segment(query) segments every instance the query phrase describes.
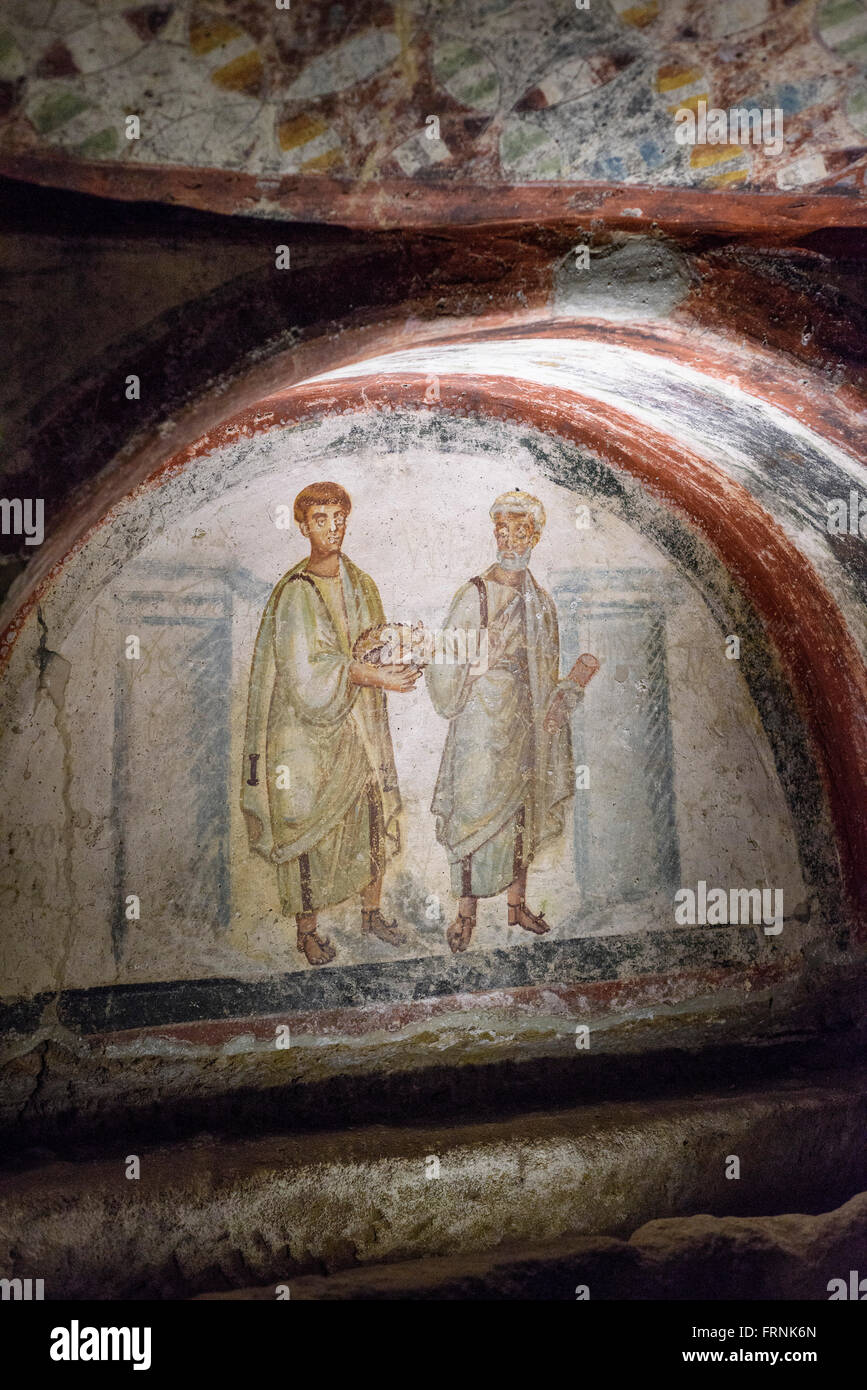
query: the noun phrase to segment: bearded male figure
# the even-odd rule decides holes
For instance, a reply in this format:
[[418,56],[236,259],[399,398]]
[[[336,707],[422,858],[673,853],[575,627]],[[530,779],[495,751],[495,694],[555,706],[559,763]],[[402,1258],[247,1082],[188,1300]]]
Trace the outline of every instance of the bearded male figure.
[[599,664],[593,656],[580,656],[565,680],[559,678],[559,631],[555,603],[527,569],[531,553],[541,537],[546,518],[541,501],[517,489],[498,498],[490,509],[498,561],[458,589],[445,622],[446,630],[487,630],[487,664],[431,664],[426,669],[426,684],[437,713],[451,721],[432,802],[438,840],[444,845],[450,866],[452,891],[459,900],[458,913],[445,935],[453,953],[467,950],[475,924],[478,898],[507,893],[507,922],[539,935],[551,930],[544,917],[526,905],[527,871],[541,845],[563,830],[566,803],[573,793],[575,780],[568,717]]
[[[376,583],[341,553],[352,502],[342,486],[326,481],[305,487],[294,502],[294,518],[311,551],[281,578],[268,599],[256,641],[249,687],[242,803],[251,849],[275,865],[282,912],[296,917],[298,949],[314,967],[329,963],[337,954],[329,939],[318,936],[318,911],[360,894],[362,930],[396,947],[406,939],[395,921],[388,923],[379,909],[386,862],[400,849],[400,799],[384,692],[409,692],[419,677],[419,669],[406,665],[376,665],[353,659],[353,645],[363,632],[386,621]],[[265,765],[260,776],[256,753]]]

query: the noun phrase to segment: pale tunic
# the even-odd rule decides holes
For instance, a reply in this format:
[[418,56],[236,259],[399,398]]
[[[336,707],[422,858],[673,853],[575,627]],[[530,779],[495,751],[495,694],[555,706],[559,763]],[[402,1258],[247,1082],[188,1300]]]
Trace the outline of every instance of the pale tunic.
[[[349,678],[352,645],[362,631],[385,620],[379,595],[371,578],[341,556],[339,577],[331,581],[306,574],[306,559],[284,576],[273,592],[264,613],[255,648],[249,694],[242,801],[252,849],[276,865],[282,910],[293,915],[336,904],[357,893],[383,871],[388,856],[399,850],[399,796],[384,691],[354,685]],[[259,767],[259,785],[252,788],[247,784],[248,757],[255,752],[265,755]],[[277,786],[277,767],[288,768],[288,787]]]
[[[544,718],[556,689],[568,690],[570,706],[581,696],[576,686],[559,678],[559,632],[554,602],[526,570],[517,589],[492,579],[492,568],[483,576],[487,589],[489,625],[511,602],[504,650],[485,674],[472,681],[470,665],[432,664],[425,669],[426,684],[437,713],[451,721],[432,803],[438,839],[446,848],[454,896],[494,896],[508,887],[520,869],[528,866],[544,841],[562,831],[566,802],[575,787],[569,724],[549,734],[544,728]],[[472,581],[458,590],[445,621],[445,628],[479,629],[481,620],[480,595]]]

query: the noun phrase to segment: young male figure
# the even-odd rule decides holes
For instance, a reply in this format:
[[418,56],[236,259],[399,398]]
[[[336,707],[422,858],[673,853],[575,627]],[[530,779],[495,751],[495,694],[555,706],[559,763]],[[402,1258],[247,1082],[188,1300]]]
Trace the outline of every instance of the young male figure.
[[[257,637],[250,680],[242,800],[251,849],[276,866],[282,912],[296,917],[298,948],[313,966],[333,961],[336,949],[317,932],[318,912],[360,893],[362,930],[394,946],[406,939],[394,921],[388,924],[379,908],[386,861],[400,849],[399,814],[401,807],[384,691],[408,692],[419,678],[418,668],[354,661],[351,647],[361,632],[386,620],[375,582],[341,553],[352,501],[340,485],[325,481],[305,487],[295,500],[294,517],[311,553],[282,577],[269,598]],[[255,775],[250,776],[250,755],[263,754]]]
[[426,683],[435,708],[450,724],[433,799],[437,838],[447,848],[453,893],[459,900],[458,914],[445,933],[452,952],[467,950],[475,923],[478,898],[507,892],[508,922],[538,935],[551,930],[544,917],[531,911],[526,902],[527,871],[541,844],[563,829],[565,804],[575,788],[568,716],[599,664],[594,657],[581,656],[565,681],[559,678],[559,629],[554,601],[527,569],[531,553],[541,536],[546,517],[540,500],[517,489],[498,498],[490,509],[498,561],[458,589],[445,622],[446,629],[488,629],[488,666],[433,664],[426,669]]

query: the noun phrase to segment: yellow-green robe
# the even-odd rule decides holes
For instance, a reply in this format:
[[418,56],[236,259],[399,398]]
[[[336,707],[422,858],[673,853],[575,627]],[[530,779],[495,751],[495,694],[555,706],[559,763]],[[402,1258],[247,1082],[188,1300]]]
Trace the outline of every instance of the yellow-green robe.
[[[306,573],[306,558],[281,578],[268,600],[255,644],[249,690],[241,802],[252,850],[276,866],[282,911],[293,915],[337,904],[352,896],[382,872],[387,858],[398,851],[400,799],[384,691],[350,683],[351,646],[362,630],[386,620],[374,580],[341,555],[339,569],[340,605],[336,582],[320,581]],[[249,786],[249,754],[259,753],[258,786]]]
[[[554,601],[526,570],[517,590],[492,579],[493,566],[483,577],[490,623],[511,604],[505,635],[505,650],[484,674],[472,680],[470,665],[432,664],[425,669],[425,682],[437,713],[450,721],[432,804],[437,837],[446,849],[454,896],[494,896],[507,888],[519,871],[531,862],[542,843],[563,830],[566,801],[575,791],[570,729],[567,723],[554,732],[545,731],[544,718],[556,690],[565,690],[570,708],[581,698],[576,685],[559,677],[559,629]],[[472,581],[459,588],[445,621],[444,628],[477,629],[482,625],[480,593]]]

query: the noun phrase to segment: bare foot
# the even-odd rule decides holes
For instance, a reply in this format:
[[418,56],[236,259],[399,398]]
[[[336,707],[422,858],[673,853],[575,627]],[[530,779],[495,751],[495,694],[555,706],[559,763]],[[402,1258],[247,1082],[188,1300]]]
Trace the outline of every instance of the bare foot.
[[446,932],[446,940],[453,953],[457,953],[465,951],[470,943],[472,932],[475,925],[475,919],[458,912],[456,919],[451,923]]
[[551,930],[551,926],[545,920],[543,915],[533,913],[527,908],[525,903],[514,904],[508,904],[508,921],[509,925],[517,924],[526,930],[539,935],[544,934]]
[[297,948],[306,958],[311,965],[318,966],[325,965],[334,959],[336,955],[336,950],[330,943],[330,938],[320,938],[315,929],[304,933],[299,932],[297,940]]
[[405,943],[407,939],[406,935],[397,925],[396,919],[389,924],[385,919],[380,908],[367,910],[362,908],[362,930],[393,946],[397,946]]

